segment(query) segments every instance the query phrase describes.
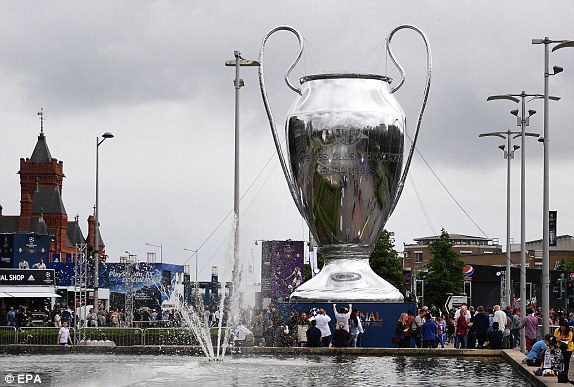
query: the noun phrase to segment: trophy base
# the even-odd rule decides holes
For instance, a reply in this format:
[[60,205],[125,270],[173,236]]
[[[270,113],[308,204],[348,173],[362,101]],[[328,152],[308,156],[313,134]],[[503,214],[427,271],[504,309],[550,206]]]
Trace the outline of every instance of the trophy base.
[[391,284],[376,274],[370,267],[368,258],[340,257],[328,260],[319,274],[296,288],[290,296],[290,303],[318,303],[322,302],[329,303],[337,302],[364,303],[399,303],[404,301],[403,295]]

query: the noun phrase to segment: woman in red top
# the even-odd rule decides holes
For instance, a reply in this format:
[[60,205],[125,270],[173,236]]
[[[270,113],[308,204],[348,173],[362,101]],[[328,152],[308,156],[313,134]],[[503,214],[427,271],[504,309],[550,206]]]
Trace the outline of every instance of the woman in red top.
[[455,333],[457,336],[460,344],[460,348],[464,349],[467,348],[467,344],[468,330],[472,324],[466,321],[466,316],[467,310],[466,306],[462,306],[460,311],[460,315],[456,321]]

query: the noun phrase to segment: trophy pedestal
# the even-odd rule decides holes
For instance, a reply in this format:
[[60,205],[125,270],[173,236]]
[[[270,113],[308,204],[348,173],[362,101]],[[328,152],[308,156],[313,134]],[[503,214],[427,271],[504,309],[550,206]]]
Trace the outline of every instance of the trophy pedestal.
[[348,245],[343,248],[328,249],[325,253],[327,262],[319,274],[296,288],[290,296],[290,303],[317,303],[322,302],[329,303],[340,302],[361,303],[399,303],[404,301],[403,295],[391,284],[379,276],[371,269],[368,258],[364,255],[364,247],[358,245],[350,249]]

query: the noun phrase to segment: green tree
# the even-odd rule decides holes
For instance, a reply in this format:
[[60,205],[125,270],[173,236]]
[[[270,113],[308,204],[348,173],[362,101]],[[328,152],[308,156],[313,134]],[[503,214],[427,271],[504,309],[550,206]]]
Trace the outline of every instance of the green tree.
[[383,230],[370,257],[369,262],[372,269],[380,276],[396,287],[401,293],[405,294],[405,282],[403,270],[397,251],[394,248],[394,241],[391,233],[386,230]]
[[[310,264],[305,264],[304,267],[304,280],[305,282],[311,279],[312,277],[311,267]],[[318,269],[322,269],[324,265],[324,258],[323,254],[319,251],[317,253],[317,259]]]
[[447,293],[451,293],[455,294],[463,292],[464,284],[464,274],[463,272],[465,264],[457,251],[452,248],[454,244],[451,240],[449,235],[443,228],[439,239],[429,244],[429,250],[432,257],[426,267],[427,271],[425,278],[425,304],[445,305]]
[[567,260],[562,259],[560,262],[559,266],[556,270],[572,273],[574,272],[574,258],[571,258]]

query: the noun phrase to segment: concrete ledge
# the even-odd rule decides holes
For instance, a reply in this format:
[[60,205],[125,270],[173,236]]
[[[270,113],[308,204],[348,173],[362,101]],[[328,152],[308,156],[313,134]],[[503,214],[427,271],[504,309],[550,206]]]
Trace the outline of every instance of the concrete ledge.
[[526,356],[519,351],[512,350],[508,350],[502,350],[502,356],[506,362],[511,365],[520,372],[525,379],[533,386],[544,386],[553,387],[566,386],[571,384],[557,383],[557,377],[547,376],[543,377],[534,375],[533,371],[539,367],[529,366],[521,362]]
[[[501,350],[475,349],[453,349],[449,348],[441,349],[389,348],[319,348],[297,347],[243,347],[235,350],[244,355],[282,355],[311,354],[328,356],[335,355],[374,356],[438,356],[461,357],[501,357]],[[152,355],[163,354],[203,355],[201,348],[197,346],[119,346],[112,347],[106,346],[85,346],[81,345],[75,346],[41,345],[13,344],[2,347],[2,351],[6,353],[49,353],[53,352],[60,353],[107,353]]]

